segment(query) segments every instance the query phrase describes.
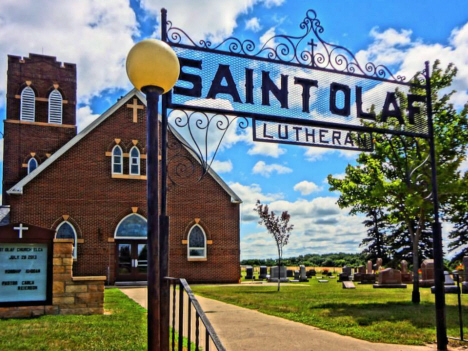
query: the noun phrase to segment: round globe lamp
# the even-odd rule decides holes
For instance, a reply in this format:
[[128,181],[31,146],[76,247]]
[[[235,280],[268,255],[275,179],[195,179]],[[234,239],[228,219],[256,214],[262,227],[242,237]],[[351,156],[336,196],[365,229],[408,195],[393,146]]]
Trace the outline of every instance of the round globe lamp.
[[[163,42],[155,39],[146,39],[136,44],[130,51],[127,57],[126,66],[127,74],[134,87],[146,94],[147,128],[147,209],[148,213],[147,226],[147,271],[148,293],[148,311],[147,316],[148,350],[153,351],[159,350],[164,351],[169,349],[169,286],[165,283],[164,278],[167,274],[168,260],[168,225],[164,224],[160,226],[161,221],[167,223],[165,212],[165,186],[161,186],[161,217],[159,206],[159,186],[158,182],[159,166],[158,140],[159,132],[158,104],[160,95],[170,91],[177,81],[180,70],[178,58],[170,46]],[[166,158],[166,140],[167,118],[163,109],[161,153],[163,163]],[[166,184],[166,166],[162,164],[161,185]]]
[[172,48],[164,42],[154,39],[146,39],[134,45],[127,57],[126,66],[127,74],[132,84],[139,90],[143,92],[150,87],[157,87],[161,89],[163,94],[171,90],[177,81],[180,69],[178,58]]

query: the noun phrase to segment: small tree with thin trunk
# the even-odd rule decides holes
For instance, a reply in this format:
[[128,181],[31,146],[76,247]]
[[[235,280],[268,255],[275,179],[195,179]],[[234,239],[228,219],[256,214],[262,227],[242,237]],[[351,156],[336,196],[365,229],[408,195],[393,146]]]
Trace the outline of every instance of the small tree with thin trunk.
[[254,210],[258,213],[260,219],[258,223],[264,225],[269,233],[273,235],[277,245],[278,255],[278,291],[280,291],[280,270],[283,251],[283,247],[287,245],[289,239],[290,233],[294,226],[289,224],[290,216],[287,211],[282,212],[281,216],[276,216],[273,211],[269,212],[268,205],[262,205],[258,199]]

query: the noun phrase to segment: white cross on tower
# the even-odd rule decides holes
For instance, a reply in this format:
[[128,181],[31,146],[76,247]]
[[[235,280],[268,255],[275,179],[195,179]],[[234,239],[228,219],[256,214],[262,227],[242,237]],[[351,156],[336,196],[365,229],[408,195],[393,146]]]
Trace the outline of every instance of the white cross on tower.
[[19,227],[15,227],[12,229],[20,231],[19,232],[19,238],[22,239],[23,231],[24,229],[24,231],[29,229],[28,227],[24,227],[22,223],[20,223]]

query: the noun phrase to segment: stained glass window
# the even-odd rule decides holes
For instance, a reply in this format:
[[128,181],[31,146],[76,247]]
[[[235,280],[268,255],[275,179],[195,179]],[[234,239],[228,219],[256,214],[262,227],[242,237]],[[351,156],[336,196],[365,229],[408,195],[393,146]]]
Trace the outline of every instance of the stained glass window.
[[124,218],[119,224],[116,230],[115,238],[147,238],[147,222],[145,218],[140,215],[136,214],[131,214]]
[[206,258],[206,240],[205,235],[203,231],[200,226],[197,225],[191,228],[188,239],[188,244],[189,258]]
[[58,239],[73,239],[73,258],[75,259],[77,258],[76,241],[76,232],[74,228],[71,224],[71,223],[65,221],[60,224],[57,228],[56,237]]

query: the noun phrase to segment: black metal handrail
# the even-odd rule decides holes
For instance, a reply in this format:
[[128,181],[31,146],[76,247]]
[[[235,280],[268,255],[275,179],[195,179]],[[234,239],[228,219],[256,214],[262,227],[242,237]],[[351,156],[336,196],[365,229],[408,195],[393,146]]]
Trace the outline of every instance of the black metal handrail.
[[[191,289],[186,280],[182,278],[165,277],[164,279],[172,286],[171,303],[171,317],[170,324],[172,328],[171,339],[171,350],[183,351],[183,342],[185,337],[187,341],[187,350],[192,351],[192,344],[196,351],[210,351],[210,346],[214,346],[219,351],[224,351],[226,350],[216,333],[213,327]],[[189,301],[185,309],[184,305],[185,294]],[[195,325],[193,325],[192,316],[192,309],[195,313]],[[176,331],[178,334],[178,342],[176,346],[175,337]],[[204,328],[205,332],[200,334],[200,327]],[[179,294],[176,293],[179,286]],[[195,340],[191,339],[194,335]],[[185,323],[186,329],[183,328]],[[202,325],[200,326],[200,320]]]
[[459,341],[468,342],[468,340],[464,339],[463,324],[463,317],[462,310],[461,297],[462,289],[460,286],[460,273],[458,272],[452,272],[453,275],[456,280],[457,284],[458,305],[459,322],[460,334],[460,338],[448,337],[450,339]]

